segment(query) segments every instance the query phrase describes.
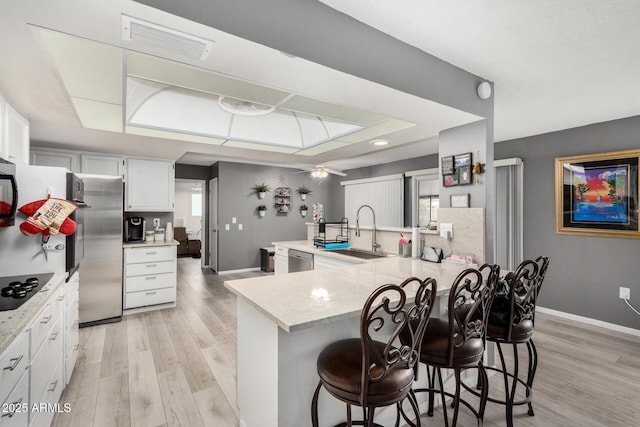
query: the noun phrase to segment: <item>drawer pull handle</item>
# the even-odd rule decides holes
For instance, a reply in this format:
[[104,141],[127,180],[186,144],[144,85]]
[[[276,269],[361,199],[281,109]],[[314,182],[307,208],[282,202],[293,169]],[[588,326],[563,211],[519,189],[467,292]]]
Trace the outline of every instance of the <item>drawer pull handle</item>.
[[57,387],[59,381],[57,380],[55,380],[51,385],[52,387],[47,390],[50,392],[54,392]]
[[18,409],[20,409],[22,406],[23,399],[22,396],[19,400],[8,406],[13,406],[14,408],[12,412],[3,414],[2,417],[7,417],[11,418],[14,416]]
[[158,253],[154,251],[155,252],[147,252],[146,255],[154,255]]
[[150,276],[146,277],[146,280],[153,280],[157,279],[157,276]]
[[4,368],[3,370],[7,370],[14,371],[21,361],[23,357],[23,355],[20,355],[20,356],[16,358],[10,359],[11,365]]
[[48,324],[49,322],[52,318],[52,316],[48,316],[42,319],[41,324]]
[[145,267],[150,268],[157,267],[157,264],[147,264],[147,266]]
[[154,291],[150,292],[146,292],[146,295],[153,295],[157,293],[157,291]]
[[79,344],[77,344],[73,347],[73,351],[75,351],[79,350]]
[[55,341],[57,338],[59,334],[59,332],[57,331],[53,333],[50,338],[51,341]]

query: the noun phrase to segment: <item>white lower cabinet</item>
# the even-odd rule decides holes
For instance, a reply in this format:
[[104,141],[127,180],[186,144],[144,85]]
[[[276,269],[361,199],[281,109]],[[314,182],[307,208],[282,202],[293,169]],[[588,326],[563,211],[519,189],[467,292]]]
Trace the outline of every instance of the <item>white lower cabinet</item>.
[[169,303],[175,303],[176,299],[177,246],[165,246],[135,247],[124,249],[124,271],[125,281],[124,309],[131,309]]
[[318,270],[349,265],[360,263],[357,261],[351,262],[344,260],[340,260],[335,258],[322,256],[315,253],[314,260],[314,270]]
[[0,356],[0,399],[2,403],[0,415],[0,427],[45,427],[50,425],[56,412],[61,410],[58,403],[65,385],[65,329],[67,325],[67,311],[69,307],[77,312],[77,305],[66,304],[65,293],[68,284],[64,284],[52,293],[47,302]]
[[[10,394],[2,403],[2,411],[0,419],[0,427],[23,427],[28,425],[30,412],[29,401],[29,374],[28,369],[22,371],[22,375]],[[6,386],[3,382],[2,387]]]
[[274,262],[274,275],[284,274],[288,274],[288,250],[289,249],[277,246],[275,247]]
[[69,280],[65,286],[64,299],[64,348],[63,371],[65,385],[69,383],[77,358],[79,349],[79,272],[76,272]]

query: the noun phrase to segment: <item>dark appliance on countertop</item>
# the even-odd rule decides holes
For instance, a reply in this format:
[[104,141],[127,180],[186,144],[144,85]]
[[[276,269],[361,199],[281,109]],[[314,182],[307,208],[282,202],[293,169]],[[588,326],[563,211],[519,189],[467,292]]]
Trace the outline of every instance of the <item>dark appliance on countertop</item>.
[[15,165],[11,163],[7,163],[0,159],[0,227],[14,226],[15,220],[15,216],[18,205],[18,193],[17,184],[15,176]]
[[42,289],[53,276],[53,273],[46,273],[42,274],[36,274],[16,276],[6,277],[0,277],[0,311],[5,311],[17,309],[34,295]]
[[81,209],[83,216],[83,257],[81,263],[79,282],[79,322],[81,327],[102,323],[121,321],[123,306],[122,240],[123,230],[123,187],[122,176],[115,176],[84,174],[77,175],[83,181],[85,209]]
[[145,235],[146,221],[143,217],[137,216],[132,216],[124,219],[125,238],[125,242],[129,243],[136,242],[143,242],[145,239]]
[[[316,225],[314,237],[314,246],[319,247],[329,247],[332,245],[337,245],[348,244],[349,242],[348,219],[344,217],[340,221],[332,222],[327,222],[324,218],[320,218]],[[327,229],[327,225],[335,226],[331,228],[329,232]]]
[[71,277],[78,269],[81,261],[84,255],[84,210],[89,206],[85,203],[84,196],[84,184],[81,178],[77,175],[72,173],[68,173],[67,178],[66,195],[67,199],[75,203],[77,208],[69,217],[76,222],[76,232],[66,237],[66,270],[68,273],[67,282]]

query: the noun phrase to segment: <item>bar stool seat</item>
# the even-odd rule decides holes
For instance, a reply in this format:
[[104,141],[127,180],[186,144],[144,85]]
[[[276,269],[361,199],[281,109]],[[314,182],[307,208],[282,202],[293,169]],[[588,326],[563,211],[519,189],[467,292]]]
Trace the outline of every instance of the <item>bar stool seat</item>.
[[[429,320],[423,340],[420,356],[421,362],[433,365],[445,366],[448,362],[447,360],[449,347],[448,346],[450,334],[449,326],[449,322],[443,319],[435,318]],[[461,368],[477,366],[478,361],[482,359],[484,351],[484,344],[481,338],[472,339],[467,340],[459,347],[455,349],[453,364]],[[459,328],[455,325],[456,333],[460,333]]]
[[[347,339],[330,344],[320,354],[317,361],[317,370],[324,387],[333,395],[343,400],[357,404],[362,393],[362,345],[360,339]],[[393,370],[380,381],[371,383],[368,389],[368,402],[382,406],[390,405],[405,397],[411,387],[414,379],[414,372],[410,369]],[[382,354],[386,343],[377,342],[376,346]]]
[[[511,337],[510,342],[515,343],[528,341],[532,337],[534,329],[532,320],[527,319],[527,320],[522,321],[518,324],[513,325],[511,331]],[[508,325],[498,325],[489,323],[487,329],[487,337],[501,337],[505,335],[508,328]]]

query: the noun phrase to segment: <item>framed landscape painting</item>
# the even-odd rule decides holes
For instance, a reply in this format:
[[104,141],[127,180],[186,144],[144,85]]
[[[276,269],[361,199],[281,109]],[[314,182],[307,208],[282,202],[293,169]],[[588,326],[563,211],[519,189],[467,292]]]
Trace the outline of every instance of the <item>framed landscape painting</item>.
[[560,234],[573,234],[609,237],[640,238],[638,223],[638,168],[640,157],[640,149],[569,157],[556,158],[556,232]]

